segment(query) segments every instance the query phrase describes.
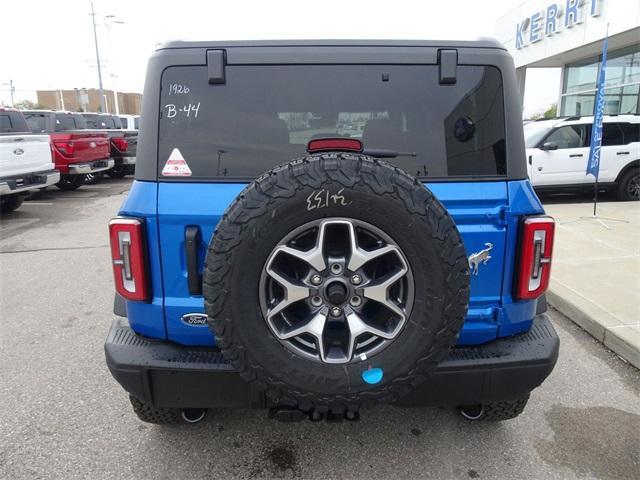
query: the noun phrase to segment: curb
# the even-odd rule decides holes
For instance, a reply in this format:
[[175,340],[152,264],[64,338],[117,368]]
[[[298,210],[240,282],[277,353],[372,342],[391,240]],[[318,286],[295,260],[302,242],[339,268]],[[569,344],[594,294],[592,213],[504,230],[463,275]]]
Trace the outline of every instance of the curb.
[[547,291],[546,297],[549,304],[582,328],[587,332],[636,368],[640,369],[640,335],[634,340],[621,335],[621,330],[614,328],[620,326],[620,322],[608,312],[594,304],[580,298],[564,285],[555,282],[551,289]]

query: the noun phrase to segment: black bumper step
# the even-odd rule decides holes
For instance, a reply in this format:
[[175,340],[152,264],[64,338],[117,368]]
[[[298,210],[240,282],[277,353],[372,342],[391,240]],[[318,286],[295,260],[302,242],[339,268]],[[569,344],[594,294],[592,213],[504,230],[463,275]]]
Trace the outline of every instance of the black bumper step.
[[[111,373],[124,389],[142,401],[160,407],[192,408],[267,407],[267,402],[263,394],[250,387],[218,350],[207,347],[187,347],[168,342],[154,341],[135,334],[124,319],[117,319],[113,323],[105,344],[106,361]],[[521,398],[540,385],[553,369],[558,355],[559,339],[547,315],[543,313],[535,318],[532,328],[527,333],[477,346],[453,348],[445,360],[441,362],[427,381],[397,403],[402,406],[465,405]]]

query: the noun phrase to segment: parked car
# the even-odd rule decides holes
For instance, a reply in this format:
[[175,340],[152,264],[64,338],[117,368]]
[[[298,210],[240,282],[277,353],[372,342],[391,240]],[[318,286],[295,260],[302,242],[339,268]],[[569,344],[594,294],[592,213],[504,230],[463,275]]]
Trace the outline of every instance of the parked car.
[[[473,42],[381,41],[211,42],[174,42],[156,51],[147,70],[136,179],[120,211],[109,226],[116,295],[113,322],[105,344],[106,362],[113,376],[129,394],[136,415],[147,423],[200,422],[209,407],[269,407],[271,417],[283,420],[357,419],[362,408],[378,402],[401,406],[456,405],[466,419],[507,420],[523,412],[531,391],[542,383],[556,363],[560,342],[545,311],[555,224],[545,213],[528,180],[518,88],[512,59],[499,42],[485,40]],[[355,116],[370,111],[360,139],[337,137],[339,117]],[[305,129],[296,118],[303,113],[314,121]]]
[[19,208],[28,192],[39,189],[45,188],[56,183],[60,180],[60,174],[54,167],[49,136],[32,134],[29,129],[22,113],[15,109],[0,107],[0,213],[4,214]]
[[54,161],[56,169],[60,171],[61,177],[56,186],[63,190],[75,190],[82,185],[86,174],[105,171],[113,167],[114,161],[110,159],[109,140],[106,133],[88,130],[85,119],[79,113],[58,111],[40,110],[22,111],[32,133],[46,133],[50,136],[53,147]]
[[[88,128],[106,132],[110,139],[111,151],[111,157],[114,161],[114,166],[109,170],[102,172],[113,178],[121,178],[129,174],[133,174],[135,170],[137,138],[138,135],[137,130],[123,130],[121,120],[117,115],[94,113],[83,113],[82,115],[87,122]],[[98,181],[102,173],[101,174],[88,176],[85,180],[89,183]]]
[[[593,116],[561,118],[531,122],[524,127],[529,176],[536,191],[560,191],[593,190],[595,179],[593,175],[587,175],[586,171],[589,155]],[[623,201],[640,200],[640,115],[611,115],[604,117],[599,178],[599,186],[614,193],[618,199]]]
[[139,115],[120,114],[119,117],[121,121],[123,129],[134,130],[139,130]]

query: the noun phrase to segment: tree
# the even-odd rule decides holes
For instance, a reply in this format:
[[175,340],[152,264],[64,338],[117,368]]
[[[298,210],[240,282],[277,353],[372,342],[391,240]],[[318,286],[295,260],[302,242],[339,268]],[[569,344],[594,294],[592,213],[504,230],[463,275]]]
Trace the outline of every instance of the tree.
[[16,102],[13,107],[24,110],[38,109],[42,109],[43,108],[39,103],[28,100],[25,100],[27,99]]
[[557,117],[557,104],[553,103],[542,115],[543,118],[548,119],[549,119]]
[[532,114],[529,118],[530,120],[547,119],[551,119],[557,117],[557,103],[552,103],[549,108],[543,112],[539,113]]

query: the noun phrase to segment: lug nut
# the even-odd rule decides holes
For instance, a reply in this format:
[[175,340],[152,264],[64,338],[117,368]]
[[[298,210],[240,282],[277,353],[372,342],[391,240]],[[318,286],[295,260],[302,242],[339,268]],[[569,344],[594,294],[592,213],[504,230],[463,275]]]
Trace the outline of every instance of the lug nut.
[[350,300],[350,304],[355,307],[357,307],[361,305],[362,301],[362,299],[358,296],[352,296]]
[[337,317],[341,315],[342,311],[339,307],[333,307],[332,309],[331,307],[331,312],[332,316]]
[[322,305],[322,301],[321,297],[317,296],[313,296],[311,299],[311,304],[316,307]]
[[355,285],[359,285],[362,281],[362,277],[360,275],[356,274],[351,277],[351,283]]
[[321,276],[317,274],[316,274],[311,277],[311,283],[315,285],[317,285],[321,284],[322,280]]

